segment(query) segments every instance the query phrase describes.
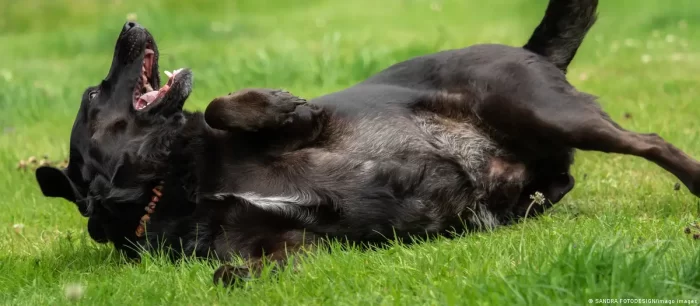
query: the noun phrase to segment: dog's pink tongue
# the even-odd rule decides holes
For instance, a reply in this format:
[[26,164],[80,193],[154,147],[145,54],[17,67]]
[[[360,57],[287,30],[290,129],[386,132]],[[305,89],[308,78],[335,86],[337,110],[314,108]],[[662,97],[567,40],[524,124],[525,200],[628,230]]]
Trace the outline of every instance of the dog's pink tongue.
[[166,84],[163,87],[156,91],[151,91],[146,93],[139,97],[137,104],[139,108],[143,108],[154,102],[157,99],[162,97],[166,94],[169,89],[170,86]]
[[149,92],[148,92],[139,97],[139,103],[137,104],[145,106],[155,101],[158,96],[159,92],[160,91],[151,91]]

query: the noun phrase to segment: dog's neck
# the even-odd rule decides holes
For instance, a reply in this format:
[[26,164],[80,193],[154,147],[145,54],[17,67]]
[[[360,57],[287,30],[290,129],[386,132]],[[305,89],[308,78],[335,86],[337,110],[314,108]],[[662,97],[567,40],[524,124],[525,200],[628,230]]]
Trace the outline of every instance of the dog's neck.
[[[198,180],[196,176],[196,157],[200,154],[191,143],[199,141],[203,138],[209,129],[204,121],[203,114],[199,112],[183,112],[185,119],[182,125],[166,134],[161,135],[159,139],[152,139],[159,143],[168,143],[167,154],[163,160],[158,162],[159,166],[155,167],[157,172],[154,176],[157,182],[151,191],[150,201],[144,207],[145,213],[142,217],[136,229],[136,237],[142,237],[146,231],[146,228],[152,217],[160,219],[168,219],[186,217],[191,214],[196,201],[197,185]],[[155,184],[151,181],[146,187],[151,188]]]

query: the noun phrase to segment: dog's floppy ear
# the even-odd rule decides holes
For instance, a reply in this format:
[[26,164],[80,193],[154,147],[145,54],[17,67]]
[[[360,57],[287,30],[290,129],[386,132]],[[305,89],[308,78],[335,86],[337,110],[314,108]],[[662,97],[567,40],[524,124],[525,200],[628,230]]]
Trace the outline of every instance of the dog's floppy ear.
[[43,166],[36,169],[35,177],[44,196],[49,197],[58,197],[63,198],[76,204],[81,214],[86,215],[87,213],[87,207],[84,202],[84,197],[80,192],[74,182],[70,179],[65,170],[59,170],[59,169],[47,166]]

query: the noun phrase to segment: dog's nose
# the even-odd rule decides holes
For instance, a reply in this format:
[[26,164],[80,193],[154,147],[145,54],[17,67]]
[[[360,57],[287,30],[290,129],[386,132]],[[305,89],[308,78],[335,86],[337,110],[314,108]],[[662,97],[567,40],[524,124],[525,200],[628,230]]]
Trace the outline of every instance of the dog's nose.
[[141,27],[138,23],[131,21],[129,21],[125,23],[123,30],[125,32],[131,30],[133,28],[141,28]]

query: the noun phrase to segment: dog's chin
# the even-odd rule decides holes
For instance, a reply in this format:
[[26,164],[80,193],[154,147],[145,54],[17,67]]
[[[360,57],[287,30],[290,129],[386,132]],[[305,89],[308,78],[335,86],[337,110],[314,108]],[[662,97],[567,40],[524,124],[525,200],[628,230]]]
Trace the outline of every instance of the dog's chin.
[[187,99],[192,91],[193,75],[189,68],[175,70],[170,76],[166,84],[156,91],[149,92],[135,100],[133,106],[136,111],[141,113],[156,114],[164,114],[175,112],[181,112]]

